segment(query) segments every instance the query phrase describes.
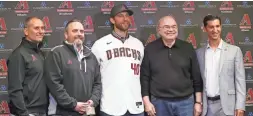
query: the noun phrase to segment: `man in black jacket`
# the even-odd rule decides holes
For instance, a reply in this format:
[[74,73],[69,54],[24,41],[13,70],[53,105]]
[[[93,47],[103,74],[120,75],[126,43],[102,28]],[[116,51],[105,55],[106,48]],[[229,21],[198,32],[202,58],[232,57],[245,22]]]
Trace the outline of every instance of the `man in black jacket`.
[[24,31],[25,37],[23,37],[21,43],[12,53],[9,57],[7,62],[8,68],[8,89],[10,102],[9,105],[11,114],[18,116],[27,116],[31,115],[40,116],[46,116],[48,103],[48,94],[45,83],[43,77],[43,67],[44,57],[41,50],[42,42],[45,31],[44,24],[39,18],[35,17],[28,17],[25,22],[25,26]]
[[83,45],[84,37],[84,28],[82,24],[79,20],[74,19],[68,22],[65,28],[64,37],[65,35],[65,40],[62,45],[57,46],[52,49],[49,53],[45,61],[45,77],[46,83],[52,95],[55,99],[57,103],[56,110],[56,115],[67,116],[76,116],[86,114],[87,107],[94,107],[98,105],[100,99],[101,93],[101,80],[99,66],[95,56],[91,52],[89,48]]

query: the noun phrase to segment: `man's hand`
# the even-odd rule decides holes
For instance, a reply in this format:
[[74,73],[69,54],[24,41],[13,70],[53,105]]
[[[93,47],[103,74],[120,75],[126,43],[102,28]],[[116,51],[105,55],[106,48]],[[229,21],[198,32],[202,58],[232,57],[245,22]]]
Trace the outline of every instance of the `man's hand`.
[[198,103],[195,103],[194,108],[194,116],[200,116],[202,112],[202,105]]
[[151,116],[155,116],[156,113],[155,108],[151,102],[148,102],[144,104],[145,108],[145,113],[146,111],[148,115]]
[[84,114],[85,112],[85,108],[86,110],[87,103],[81,102],[77,102],[77,104],[75,108],[75,111],[79,112],[80,114]]
[[89,106],[93,106],[94,104],[92,100],[88,100],[87,102]]
[[235,114],[235,116],[244,116],[244,110],[242,110],[236,109]]

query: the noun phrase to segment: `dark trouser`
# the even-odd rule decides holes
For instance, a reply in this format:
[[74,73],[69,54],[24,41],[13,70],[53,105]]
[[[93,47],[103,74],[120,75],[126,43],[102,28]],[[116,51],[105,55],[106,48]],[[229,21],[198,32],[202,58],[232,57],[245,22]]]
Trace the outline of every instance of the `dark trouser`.
[[[136,114],[132,114],[128,111],[123,115],[121,116],[144,116],[144,113]],[[110,115],[105,113],[101,111],[100,114],[100,116],[112,116],[114,115]]]
[[167,100],[156,98],[158,97],[151,96],[151,101],[155,108],[156,112],[156,116],[193,116],[194,102],[194,98],[192,94],[190,97],[184,99],[178,100]]

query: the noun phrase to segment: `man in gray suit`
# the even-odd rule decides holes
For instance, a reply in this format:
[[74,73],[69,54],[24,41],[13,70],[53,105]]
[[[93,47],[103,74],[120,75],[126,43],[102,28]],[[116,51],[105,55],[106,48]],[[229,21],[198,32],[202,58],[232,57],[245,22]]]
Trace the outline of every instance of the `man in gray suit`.
[[203,94],[203,109],[202,116],[226,116],[230,115],[237,116],[244,116],[245,106],[246,93],[245,72],[244,68],[243,61],[242,53],[239,47],[229,44],[223,41],[220,36],[221,34],[221,21],[220,17],[208,15],[203,20],[204,25],[204,29],[208,36],[208,41],[207,45],[197,50],[197,55],[203,80],[204,85]]

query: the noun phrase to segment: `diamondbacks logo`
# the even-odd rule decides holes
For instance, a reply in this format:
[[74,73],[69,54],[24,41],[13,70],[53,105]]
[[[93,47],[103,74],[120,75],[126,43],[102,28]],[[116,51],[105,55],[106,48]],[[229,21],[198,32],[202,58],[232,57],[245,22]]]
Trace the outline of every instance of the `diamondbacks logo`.
[[157,39],[155,35],[156,34],[150,34],[145,44],[146,47],[149,43],[150,43],[156,40]]
[[0,17],[0,35],[4,35],[7,34],[7,29],[5,21],[6,20],[2,17]]
[[197,44],[196,39],[194,33],[190,33],[187,39],[185,40],[188,42],[192,44],[192,46],[196,49],[197,48]]
[[184,1],[183,7],[183,11],[186,13],[193,13],[194,10],[195,12],[195,5],[194,1],[186,1],[185,3]]
[[6,114],[10,113],[7,101],[1,101],[0,108],[0,114]]
[[112,1],[104,1],[101,6],[101,12],[103,12],[105,14],[110,14],[111,9],[114,7],[114,2]]
[[20,14],[17,16],[27,16],[25,15],[20,15],[23,14],[29,13],[29,6],[27,1],[19,1],[16,6],[15,9],[15,13]]
[[84,30],[86,32],[94,32],[94,30],[93,21],[91,16],[86,16],[85,20],[83,20]]
[[251,28],[251,23],[250,18],[248,14],[244,14],[242,19],[240,23],[240,27],[241,31],[249,31]]
[[233,5],[231,1],[224,1],[221,3],[220,10],[222,13],[232,13],[233,9],[234,11]]
[[243,61],[244,59],[244,66],[247,67],[253,66],[253,63],[251,51],[246,51],[244,57]]
[[157,7],[155,1],[148,1],[144,2],[144,3],[141,9],[144,13],[155,13],[157,11]]
[[253,104],[253,89],[252,88],[248,88],[247,94],[246,97],[246,104]]
[[133,16],[130,16],[130,26],[128,30],[132,32],[132,31],[136,31],[137,29],[137,25],[136,27],[135,21]]
[[52,31],[51,24],[50,26],[50,21],[48,16],[44,16],[42,20],[43,20],[45,28],[45,32],[47,33],[51,33]]
[[72,64],[72,60],[68,60],[67,64],[70,64],[68,65]]
[[230,32],[228,32],[225,38],[225,41],[230,44],[233,45],[235,45],[234,39],[232,33]]
[[31,53],[32,61],[36,61],[38,59],[32,54]]
[[0,76],[7,76],[7,74],[8,68],[6,63],[6,59],[0,59]]
[[57,12],[59,12],[59,15],[72,15],[72,12],[74,12],[74,9],[72,7],[72,2],[70,1],[63,1],[65,2],[61,2],[61,5],[60,3],[58,10],[57,8]]

